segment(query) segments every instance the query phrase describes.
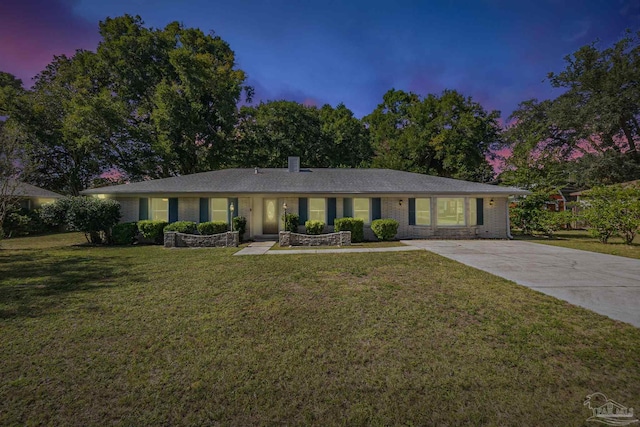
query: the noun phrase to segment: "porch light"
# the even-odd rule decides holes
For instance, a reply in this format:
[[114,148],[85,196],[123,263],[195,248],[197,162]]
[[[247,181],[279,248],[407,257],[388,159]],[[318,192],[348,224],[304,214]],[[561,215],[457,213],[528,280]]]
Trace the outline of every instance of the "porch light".
[[493,198],[491,198],[489,202],[489,206],[494,206],[495,203]]
[[287,205],[286,201],[285,201],[282,206],[284,211],[284,225],[285,231],[288,231],[287,211],[288,206]]
[[233,232],[233,216],[235,208],[233,202],[230,203],[229,209],[231,213],[231,231]]
[[401,198],[399,201],[399,206],[402,206],[403,201]]

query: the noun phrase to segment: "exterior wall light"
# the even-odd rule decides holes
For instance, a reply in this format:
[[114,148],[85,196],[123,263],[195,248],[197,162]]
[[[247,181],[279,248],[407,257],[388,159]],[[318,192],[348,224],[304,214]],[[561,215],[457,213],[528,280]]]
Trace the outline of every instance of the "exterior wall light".
[[402,206],[403,201],[401,198],[399,201],[399,206]]
[[495,202],[493,198],[491,198],[489,202],[489,206],[494,206]]

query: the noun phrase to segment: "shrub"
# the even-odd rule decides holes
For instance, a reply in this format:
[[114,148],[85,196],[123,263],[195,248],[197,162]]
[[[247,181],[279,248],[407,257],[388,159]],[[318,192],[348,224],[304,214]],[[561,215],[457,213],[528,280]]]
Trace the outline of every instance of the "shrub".
[[136,222],[128,222],[124,223],[117,224],[112,227],[112,240],[114,244],[119,245],[129,245],[133,244],[137,235],[138,230],[138,226]]
[[53,225],[65,224],[68,230],[84,232],[88,241],[92,243],[110,243],[111,239],[111,229],[120,219],[120,206],[117,201],[78,196],[79,197],[69,197],[57,200],[53,203],[42,206],[41,218],[48,224]]
[[306,233],[312,235],[318,235],[322,233],[326,224],[322,221],[314,220],[309,220],[304,223],[306,224],[305,225]]
[[246,233],[246,225],[247,221],[245,217],[239,216],[235,217],[234,216],[232,220],[233,222],[233,227],[235,231],[238,231],[239,235],[239,240],[243,242],[245,231]]
[[397,220],[391,219],[380,219],[374,220],[371,224],[371,228],[372,230],[379,240],[390,240],[394,239],[397,233],[399,224]]
[[164,238],[163,229],[168,225],[168,221],[154,220],[142,220],[137,223],[138,229],[144,238],[152,241],[157,244],[162,244]]
[[296,233],[298,232],[299,220],[299,215],[294,213],[288,213],[288,214],[282,216],[283,222],[284,220],[285,228],[284,226],[285,231],[288,231]]
[[203,222],[198,224],[197,228],[201,235],[210,235],[224,233],[228,231],[228,223],[221,221],[213,221],[211,222]]
[[197,229],[197,223],[190,221],[177,221],[170,224],[164,227],[164,232],[176,232],[190,234],[195,234]]
[[619,234],[628,245],[632,243],[640,225],[640,187],[623,187],[618,185],[603,187],[595,187],[582,194],[585,200],[582,215],[589,225],[591,234],[603,243],[607,243],[610,237]]
[[364,241],[364,223],[363,219],[346,217],[344,218],[336,219],[334,223],[336,232],[341,231],[351,231],[351,240],[356,243]]
[[548,211],[545,210],[540,212],[537,219],[538,227],[538,231],[542,232],[549,237],[553,237],[553,234],[557,231],[564,228],[566,225],[571,223],[573,216],[571,211],[562,211],[558,212]]

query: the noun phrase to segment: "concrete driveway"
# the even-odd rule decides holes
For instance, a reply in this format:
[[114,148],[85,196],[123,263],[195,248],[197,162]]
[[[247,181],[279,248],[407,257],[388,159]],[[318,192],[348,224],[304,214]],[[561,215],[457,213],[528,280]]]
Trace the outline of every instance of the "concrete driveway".
[[458,240],[409,240],[402,243],[422,248],[462,263],[513,281],[517,283],[604,315],[640,327],[640,260],[521,241],[481,240],[466,241]]

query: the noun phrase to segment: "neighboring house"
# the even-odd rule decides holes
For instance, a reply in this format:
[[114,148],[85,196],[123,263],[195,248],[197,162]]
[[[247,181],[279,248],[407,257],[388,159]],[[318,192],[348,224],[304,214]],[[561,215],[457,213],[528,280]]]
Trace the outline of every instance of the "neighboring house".
[[564,187],[556,190],[550,194],[550,201],[546,203],[547,210],[558,212],[567,210],[571,210],[570,204],[577,201],[577,197],[576,194],[577,188],[573,187]]
[[21,182],[16,182],[8,181],[5,187],[9,194],[11,194],[12,198],[17,198],[21,208],[31,210],[39,208],[44,204],[53,202],[57,199],[65,197],[57,193],[29,184]]
[[347,169],[299,168],[299,158],[291,157],[288,169],[228,169],[87,190],[81,193],[116,200],[121,203],[122,221],[135,221],[143,219],[165,220],[171,222],[182,220],[200,222],[215,220],[230,222],[231,215],[247,217],[247,236],[251,238],[276,234],[283,229],[282,217],[286,206],[287,212],[299,214],[302,232],[306,220],[323,220],[327,225],[327,231],[332,231],[335,218],[348,217],[362,218],[365,223],[365,239],[375,239],[370,227],[371,221],[380,218],[393,218],[400,223],[397,238],[508,238],[508,196],[530,194],[524,190],[386,169]]

